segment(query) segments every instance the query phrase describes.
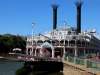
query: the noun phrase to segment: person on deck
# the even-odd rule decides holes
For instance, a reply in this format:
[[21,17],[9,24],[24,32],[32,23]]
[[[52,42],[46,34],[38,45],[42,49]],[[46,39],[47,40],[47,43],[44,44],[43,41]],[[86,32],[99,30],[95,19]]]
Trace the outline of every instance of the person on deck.
[[59,54],[57,57],[58,61],[61,61],[61,58]]

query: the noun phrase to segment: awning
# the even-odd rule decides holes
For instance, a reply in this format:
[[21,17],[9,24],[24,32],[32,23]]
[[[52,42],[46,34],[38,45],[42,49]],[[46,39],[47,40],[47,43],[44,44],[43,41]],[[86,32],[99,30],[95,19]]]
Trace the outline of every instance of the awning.
[[13,51],[17,51],[15,50],[21,51],[21,49],[19,48],[14,48]]
[[47,42],[44,43],[40,46],[43,47],[48,46],[51,47],[53,49],[54,49],[53,45]]

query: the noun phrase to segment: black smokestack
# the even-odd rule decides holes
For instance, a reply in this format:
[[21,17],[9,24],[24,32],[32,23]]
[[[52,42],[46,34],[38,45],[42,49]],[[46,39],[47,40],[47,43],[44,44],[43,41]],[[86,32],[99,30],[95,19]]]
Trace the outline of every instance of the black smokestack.
[[55,4],[50,5],[52,6],[53,10],[53,29],[56,29],[57,25],[57,9],[59,5]]
[[77,33],[80,33],[81,31],[81,7],[83,3],[82,1],[79,1],[75,2],[75,3],[77,7]]

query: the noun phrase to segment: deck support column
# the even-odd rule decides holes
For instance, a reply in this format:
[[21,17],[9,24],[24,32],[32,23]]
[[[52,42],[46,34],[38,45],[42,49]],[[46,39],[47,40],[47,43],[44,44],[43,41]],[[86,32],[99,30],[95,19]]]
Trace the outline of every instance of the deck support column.
[[75,56],[77,56],[77,48],[75,48]]
[[28,46],[26,49],[26,55],[28,55]]
[[35,57],[36,55],[36,48],[35,50]]
[[64,55],[65,53],[65,48],[64,46],[63,53]]
[[59,41],[59,47],[60,45],[60,39]]
[[52,50],[52,58],[54,58],[54,47]]
[[33,46],[30,51],[30,55],[33,55]]
[[85,56],[86,49],[84,47],[84,54]]
[[60,49],[61,51],[61,59],[63,56],[62,48]]
[[30,54],[31,56],[32,49],[30,49]]
[[87,50],[88,52],[89,55],[89,49]]

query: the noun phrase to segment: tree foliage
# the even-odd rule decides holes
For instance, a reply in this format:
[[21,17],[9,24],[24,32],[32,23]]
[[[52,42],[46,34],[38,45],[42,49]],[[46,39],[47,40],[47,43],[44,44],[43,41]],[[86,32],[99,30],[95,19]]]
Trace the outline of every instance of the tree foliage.
[[[0,35],[0,53],[3,53],[1,52],[7,53],[11,50],[13,50],[13,48],[21,48],[22,50],[22,52],[24,52],[26,48],[25,49],[26,43],[23,39],[22,39],[19,37],[15,35],[7,34],[2,34],[4,35]],[[27,38],[24,36],[20,36],[23,37],[25,39]]]

